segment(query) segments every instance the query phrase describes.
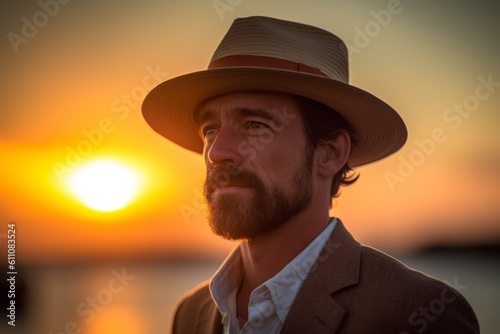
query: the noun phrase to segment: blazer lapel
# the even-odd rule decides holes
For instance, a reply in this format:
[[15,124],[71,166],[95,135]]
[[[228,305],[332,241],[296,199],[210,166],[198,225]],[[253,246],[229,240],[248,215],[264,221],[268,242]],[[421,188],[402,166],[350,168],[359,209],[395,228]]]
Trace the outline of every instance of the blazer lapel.
[[343,307],[335,301],[334,296],[335,292],[359,282],[360,261],[361,247],[353,238],[338,218],[337,224],[329,240],[322,251],[311,271],[303,283],[283,325],[281,333],[335,333],[342,322],[345,311]]

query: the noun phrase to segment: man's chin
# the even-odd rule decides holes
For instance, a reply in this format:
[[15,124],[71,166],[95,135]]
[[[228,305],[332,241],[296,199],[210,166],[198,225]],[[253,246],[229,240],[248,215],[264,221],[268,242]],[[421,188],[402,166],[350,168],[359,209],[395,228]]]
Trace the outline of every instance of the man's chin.
[[209,205],[209,223],[212,230],[215,234],[229,240],[239,240],[246,239],[254,235],[255,225],[259,219],[252,199],[240,194],[220,193],[211,197]]

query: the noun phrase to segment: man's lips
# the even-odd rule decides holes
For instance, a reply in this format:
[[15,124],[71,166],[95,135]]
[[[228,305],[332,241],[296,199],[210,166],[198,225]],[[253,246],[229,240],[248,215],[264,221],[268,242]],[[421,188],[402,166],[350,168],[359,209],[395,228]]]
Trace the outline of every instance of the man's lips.
[[246,189],[250,189],[250,187],[248,186],[235,185],[231,185],[229,186],[225,186],[216,188],[216,190],[221,191],[238,190]]
[[213,190],[222,188],[239,187],[243,188],[248,187],[252,187],[250,184],[241,180],[232,180],[228,181],[218,182],[212,181],[207,183],[208,188],[209,188]]
[[207,175],[207,179],[205,185],[205,190],[207,194],[213,194],[214,192],[221,193],[227,193],[234,192],[247,191],[253,189],[258,185],[257,178],[253,175],[247,172],[243,171],[239,171],[239,173],[231,175],[224,169],[218,167],[209,171]]
[[248,185],[244,184],[228,184],[226,185],[216,185],[216,186],[212,188],[212,193],[215,194],[232,193],[250,190],[252,187]]

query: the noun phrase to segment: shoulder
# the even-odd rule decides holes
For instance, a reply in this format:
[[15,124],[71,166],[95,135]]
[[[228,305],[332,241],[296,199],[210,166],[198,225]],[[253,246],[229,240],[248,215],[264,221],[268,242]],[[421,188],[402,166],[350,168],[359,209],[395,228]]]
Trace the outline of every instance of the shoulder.
[[373,248],[365,246],[361,246],[360,269],[360,285],[364,286],[368,284],[379,287],[383,292],[393,291],[403,294],[412,300],[421,298],[432,292],[443,290],[446,292],[451,291],[456,295],[461,295],[458,291],[444,282],[421,272],[413,269],[391,256]]
[[371,314],[391,314],[399,317],[401,333],[420,333],[424,331],[431,333],[449,332],[456,333],[479,333],[479,328],[476,316],[467,300],[453,287],[444,282],[412,269],[396,259],[373,248],[361,246],[360,271],[358,290],[365,295],[364,299],[369,306]]
[[343,330],[338,331],[344,333],[396,333],[400,334],[417,333],[479,333],[479,326],[474,312],[464,297],[454,288],[441,281],[410,268],[396,259],[376,249],[362,245],[352,237],[339,219],[337,225],[317,262],[315,276],[319,277],[325,289],[344,310],[345,314],[342,322]]
[[187,333],[194,332],[197,325],[207,321],[213,315],[216,308],[211,297],[210,291],[208,286],[208,282],[205,282],[200,285],[183,296],[178,303],[174,313],[173,326],[173,333]]
[[361,246],[360,267],[360,275],[361,279],[365,279],[374,283],[377,282],[390,282],[394,284],[392,288],[396,288],[400,286],[405,288],[409,287],[417,287],[421,285],[429,286],[430,285],[440,284],[440,281],[413,269],[404,264],[395,258],[376,249],[366,246]]
[[202,283],[181,297],[178,308],[181,306],[199,305],[212,300],[209,288],[209,282],[207,281]]

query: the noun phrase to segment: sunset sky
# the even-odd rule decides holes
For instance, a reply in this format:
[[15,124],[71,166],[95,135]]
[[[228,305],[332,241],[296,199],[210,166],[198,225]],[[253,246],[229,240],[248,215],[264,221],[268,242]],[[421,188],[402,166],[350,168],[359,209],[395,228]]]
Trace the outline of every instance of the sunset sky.
[[[0,233],[5,233],[7,223],[16,222],[19,261],[34,263],[70,261],[91,261],[106,257],[223,256],[235,245],[212,235],[206,224],[201,194],[204,166],[201,157],[169,142],[153,131],[143,119],[140,107],[146,92],[162,81],[187,73],[205,69],[217,45],[235,18],[256,15],[270,16],[311,24],[335,33],[347,43],[350,51],[350,82],[386,101],[398,111],[408,126],[409,138],[403,149],[387,159],[359,168],[360,180],[344,190],[330,214],[340,217],[358,240],[391,253],[409,251],[434,244],[471,245],[500,242],[500,29],[498,4],[494,1],[324,1],[205,0],[185,1],[70,1],[63,5],[53,0],[23,2],[2,2],[0,27],[4,37],[1,43],[0,171],[2,176],[0,196]],[[118,161],[136,172],[140,180],[138,194],[129,205],[118,211],[100,212],[88,208],[69,191],[68,176],[82,166],[99,158]]]

